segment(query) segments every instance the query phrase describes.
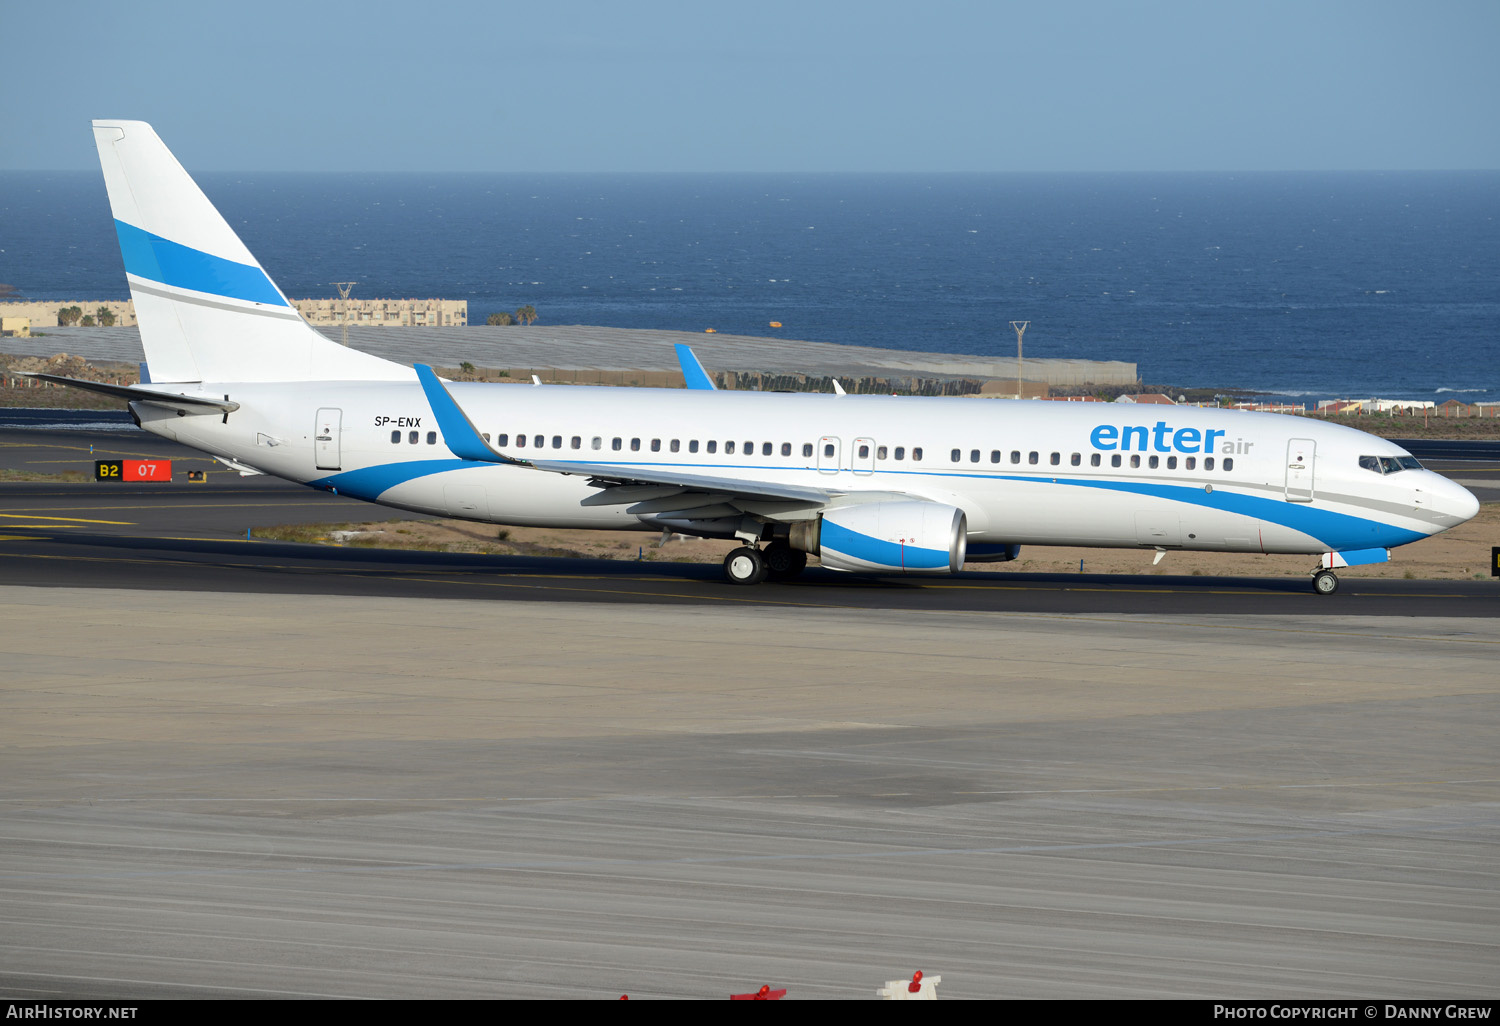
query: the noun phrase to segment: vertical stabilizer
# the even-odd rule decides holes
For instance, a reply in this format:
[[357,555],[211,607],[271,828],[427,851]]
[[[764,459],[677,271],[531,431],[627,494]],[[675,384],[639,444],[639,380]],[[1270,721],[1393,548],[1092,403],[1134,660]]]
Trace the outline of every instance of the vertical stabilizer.
[[93,121],[93,129],[145,352],[155,383],[338,380],[412,380],[412,369],[335,344],[315,331],[296,311],[150,126],[142,121]]

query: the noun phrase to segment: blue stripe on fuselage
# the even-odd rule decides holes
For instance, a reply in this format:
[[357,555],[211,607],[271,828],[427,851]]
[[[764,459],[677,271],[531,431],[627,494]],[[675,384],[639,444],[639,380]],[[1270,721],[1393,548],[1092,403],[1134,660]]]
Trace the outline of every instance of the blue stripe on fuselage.
[[379,501],[379,496],[391,488],[418,478],[454,470],[486,466],[487,464],[461,459],[439,459],[435,460],[418,460],[378,465],[340,473],[308,482],[310,486],[337,490],[341,494],[373,502]]

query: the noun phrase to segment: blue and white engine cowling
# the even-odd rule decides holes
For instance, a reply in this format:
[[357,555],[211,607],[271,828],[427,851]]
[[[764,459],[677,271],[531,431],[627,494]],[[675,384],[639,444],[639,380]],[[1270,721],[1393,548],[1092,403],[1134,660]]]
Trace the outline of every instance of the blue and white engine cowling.
[[942,574],[957,572],[965,562],[967,545],[967,523],[964,511],[949,505],[917,500],[870,503],[826,510],[818,520],[795,525],[789,540],[793,547],[818,556],[824,567],[843,571]]

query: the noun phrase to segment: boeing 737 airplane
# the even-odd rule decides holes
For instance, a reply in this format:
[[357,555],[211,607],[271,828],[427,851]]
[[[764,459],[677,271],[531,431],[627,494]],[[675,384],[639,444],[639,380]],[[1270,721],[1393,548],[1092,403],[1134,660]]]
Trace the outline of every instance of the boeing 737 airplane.
[[405,510],[507,525],[664,531],[737,540],[723,563],[727,580],[740,584],[795,577],[814,554],[825,568],[875,574],[947,574],[970,562],[1013,560],[1022,545],[1059,545],[1184,550],[1317,555],[1314,590],[1335,592],[1334,568],[1387,560],[1391,549],[1460,525],[1478,512],[1477,499],[1388,441],[1347,428],[1287,416],[1201,409],[998,400],[716,391],[695,359],[684,359],[688,390],[444,382],[427,365],[402,366],[326,340],[301,317],[147,123],[109,120],[92,124],[149,370],[149,383],[123,387],[52,377],[67,384],[124,397],[141,428],[205,452],[246,473],[262,473]]

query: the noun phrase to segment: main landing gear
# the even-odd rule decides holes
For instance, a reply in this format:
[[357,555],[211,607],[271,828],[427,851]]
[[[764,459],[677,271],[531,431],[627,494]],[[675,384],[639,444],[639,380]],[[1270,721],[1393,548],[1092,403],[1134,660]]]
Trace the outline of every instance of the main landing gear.
[[768,579],[775,581],[784,581],[793,579],[802,573],[807,564],[807,553],[793,548],[783,540],[778,539],[769,543],[763,551],[749,545],[733,549],[725,559],[723,565],[727,580],[732,583],[746,585],[758,584]]
[[1313,572],[1312,579],[1314,591],[1320,595],[1331,595],[1337,591],[1339,584],[1337,576],[1328,568],[1319,568]]

